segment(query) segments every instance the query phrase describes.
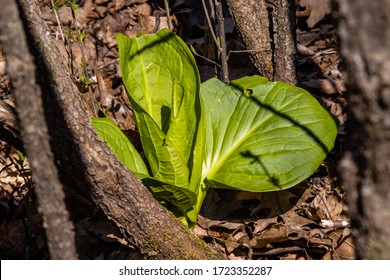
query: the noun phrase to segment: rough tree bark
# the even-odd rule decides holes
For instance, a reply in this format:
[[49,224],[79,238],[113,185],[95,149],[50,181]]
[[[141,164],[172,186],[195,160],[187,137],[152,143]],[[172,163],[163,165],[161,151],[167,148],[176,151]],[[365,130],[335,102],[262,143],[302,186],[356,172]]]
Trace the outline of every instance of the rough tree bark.
[[35,81],[36,70],[33,59],[29,51],[22,23],[20,19],[16,3],[12,0],[4,0],[4,6],[0,11],[0,41],[7,55],[8,67],[8,73],[12,80],[14,97],[17,104],[17,112],[20,122],[21,133],[35,184],[35,189],[39,202],[39,210],[43,218],[43,223],[48,241],[49,251],[52,259],[76,259],[75,235],[73,225],[70,221],[64,200],[65,196],[58,175],[48,137],[48,131],[42,107],[42,98],[41,90]]
[[349,127],[346,151],[340,164],[340,171],[348,194],[349,204],[357,250],[358,257],[365,259],[390,259],[390,192],[389,188],[390,176],[390,31],[390,0],[385,0],[368,2],[364,0],[339,0],[335,1],[339,6],[339,33],[342,55],[345,61],[347,69],[347,79],[349,87]]
[[296,67],[295,20],[295,1],[291,0],[227,0],[228,5],[234,20],[255,66],[262,75],[273,81],[277,80],[287,82],[292,84],[296,84]]
[[51,147],[55,157],[61,180],[64,184],[81,193],[88,194],[95,203],[120,230],[129,243],[140,251],[147,258],[172,259],[198,259],[221,258],[221,255],[216,254],[192,233],[187,230],[164,208],[155,200],[139,179],[129,172],[116,158],[105,143],[99,141],[97,136],[90,123],[90,116],[84,108],[79,92],[70,79],[65,65],[60,55],[47,31],[48,29],[34,0],[17,0],[26,31],[30,49],[34,56],[37,68],[36,74],[38,83],[43,93],[43,106],[51,142]]

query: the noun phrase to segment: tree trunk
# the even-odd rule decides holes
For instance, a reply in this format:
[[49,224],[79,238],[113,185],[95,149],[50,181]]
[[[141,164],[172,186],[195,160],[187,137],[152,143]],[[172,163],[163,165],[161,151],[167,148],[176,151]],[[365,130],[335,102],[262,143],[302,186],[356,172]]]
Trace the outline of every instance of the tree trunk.
[[390,19],[389,15],[390,7],[390,0],[368,2],[363,0],[338,0],[340,17],[339,24],[339,33],[341,45],[341,51],[347,67],[347,79],[349,87],[349,124],[346,151],[340,164],[340,170],[348,195],[348,200],[356,244],[358,257],[370,259],[390,259],[390,193],[389,189],[390,175],[390,56]]
[[67,69],[53,41],[47,34],[48,29],[34,0],[17,0],[21,16],[25,25],[29,46],[36,59],[37,67],[36,77],[43,94],[43,106],[51,142],[51,147],[54,154],[62,182],[73,189],[80,193],[88,194],[95,203],[120,230],[129,243],[140,251],[147,258],[170,259],[198,259],[221,258],[192,233],[188,231],[164,208],[155,200],[139,179],[129,172],[125,166],[115,157],[106,144],[98,140],[97,135],[91,126],[90,117],[83,105],[80,94],[70,79]]
[[287,82],[292,84],[296,84],[296,68],[295,20],[295,16],[294,1],[290,0],[227,0],[228,5],[236,25],[248,50],[253,62],[255,66],[262,75],[273,81],[277,80]]
[[35,80],[36,71],[33,59],[28,49],[26,38],[16,4],[13,0],[4,0],[4,5],[0,12],[0,27],[1,42],[7,55],[8,67],[8,73],[12,80],[14,97],[17,104],[17,113],[20,121],[21,133],[35,184],[35,189],[39,202],[39,210],[42,215],[50,253],[52,259],[76,259],[75,235],[73,225],[70,221],[64,200],[65,196],[58,175],[48,137],[48,131],[42,107],[42,97],[41,90]]

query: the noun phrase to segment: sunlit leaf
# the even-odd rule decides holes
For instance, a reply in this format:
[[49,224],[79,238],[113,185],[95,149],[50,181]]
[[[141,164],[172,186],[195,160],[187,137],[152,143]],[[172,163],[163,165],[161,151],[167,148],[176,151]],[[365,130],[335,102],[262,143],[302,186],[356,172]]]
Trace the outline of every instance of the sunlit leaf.
[[[182,194],[187,192],[182,189],[189,190],[193,195],[188,199],[196,198],[201,179],[201,162],[203,150],[204,133],[198,134],[199,129],[205,129],[201,124],[201,109],[199,93],[200,83],[199,75],[194,58],[185,44],[180,38],[169,30],[164,29],[154,34],[149,34],[136,38],[129,38],[121,34],[117,35],[119,48],[120,64],[123,80],[131,103],[133,108],[138,129],[140,133],[142,145],[151,170],[151,177],[168,185],[177,187]],[[169,190],[173,196],[170,200],[183,201],[175,196],[173,188]],[[159,190],[154,186],[154,192],[167,194],[166,188]]]
[[135,148],[129,140],[115,123],[111,119],[107,118],[97,118],[92,118],[92,123],[101,140],[107,143],[110,148],[116,156],[126,167],[140,178],[149,177],[149,173],[147,168],[144,162],[139,154]]
[[331,115],[305,90],[282,82],[268,82],[264,77],[254,76],[233,81],[231,85],[227,85],[216,79],[212,79],[202,84],[201,91],[207,121],[206,140],[206,154],[204,160],[203,176],[206,180],[207,184],[214,187],[231,188],[252,191],[270,191],[288,188],[297,184],[313,174],[332,148],[337,134],[337,126]]

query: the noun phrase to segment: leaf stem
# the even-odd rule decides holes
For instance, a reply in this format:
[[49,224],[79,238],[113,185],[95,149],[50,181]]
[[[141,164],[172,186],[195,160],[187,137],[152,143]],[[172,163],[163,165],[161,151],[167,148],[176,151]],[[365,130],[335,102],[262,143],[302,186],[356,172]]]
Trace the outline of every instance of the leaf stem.
[[187,213],[188,223],[189,228],[193,229],[195,225],[204,200],[206,196],[207,192],[209,188],[207,187],[203,181],[202,180],[201,186],[200,184],[198,195],[196,204],[194,205],[192,210]]

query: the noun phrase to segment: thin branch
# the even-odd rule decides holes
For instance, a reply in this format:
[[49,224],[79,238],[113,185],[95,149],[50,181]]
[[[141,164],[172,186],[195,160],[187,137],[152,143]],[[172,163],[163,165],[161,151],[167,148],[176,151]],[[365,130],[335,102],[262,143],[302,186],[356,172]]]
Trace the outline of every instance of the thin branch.
[[172,20],[170,14],[169,4],[168,0],[164,0],[164,2],[166,13],[168,25],[168,27],[171,31],[173,29]]
[[52,8],[54,12],[58,27],[59,27],[60,34],[63,42],[66,48],[66,42],[65,37],[62,30],[62,25],[60,20],[58,14],[57,10],[53,7],[55,7],[54,1],[52,0],[51,0]]
[[232,53],[251,53],[251,52],[255,53],[263,51],[264,49],[263,50],[259,49],[260,50],[233,50],[229,51],[227,55],[227,59],[229,60],[231,52]]
[[194,49],[192,45],[190,45],[190,49],[194,55],[203,59],[213,64],[219,68],[220,69],[222,69],[222,66],[216,62],[204,56],[197,53],[195,49]]
[[77,22],[74,7],[72,6],[70,7],[73,20],[78,43],[81,53],[81,59],[82,65],[84,72],[84,76],[85,74],[88,79],[89,77],[87,70],[85,55],[84,46],[84,42],[82,42],[81,34],[80,31],[77,26]]
[[225,30],[222,4],[220,0],[216,0],[215,2],[217,18],[218,27],[220,42],[220,48],[219,46],[220,54],[220,59],[222,67],[222,82],[229,83],[228,61],[227,57],[226,48]]
[[208,10],[206,5],[205,0],[202,0],[202,3],[206,19],[208,25],[210,30],[211,34],[216,46],[217,46],[219,52],[221,52],[220,49],[220,45],[216,35],[214,31],[213,23],[211,21]]

